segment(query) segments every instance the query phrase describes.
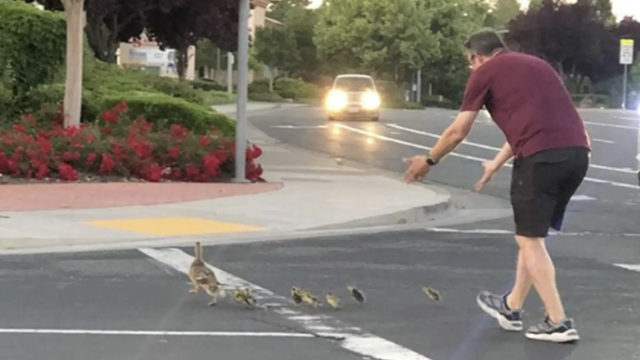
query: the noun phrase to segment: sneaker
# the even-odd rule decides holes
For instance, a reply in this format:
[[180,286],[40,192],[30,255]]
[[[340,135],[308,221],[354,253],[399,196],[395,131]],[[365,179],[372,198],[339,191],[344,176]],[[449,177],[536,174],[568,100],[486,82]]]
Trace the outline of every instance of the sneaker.
[[543,322],[535,326],[530,327],[527,331],[525,335],[528,339],[558,343],[574,342],[579,340],[580,336],[575,328],[573,319],[568,319],[566,318],[556,325],[546,316]]
[[489,315],[496,319],[502,328],[508,331],[523,331],[522,310],[510,310],[506,304],[506,295],[496,295],[486,291],[482,291],[477,298],[477,302],[481,309]]

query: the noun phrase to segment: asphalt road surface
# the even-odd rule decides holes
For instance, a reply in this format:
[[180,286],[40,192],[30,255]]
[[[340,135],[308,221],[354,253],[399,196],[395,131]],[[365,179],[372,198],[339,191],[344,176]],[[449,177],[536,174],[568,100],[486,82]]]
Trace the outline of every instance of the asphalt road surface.
[[[581,187],[566,221],[565,234],[549,237],[548,246],[556,262],[559,286],[569,315],[574,317],[583,340],[575,345],[555,345],[526,340],[523,334],[502,332],[495,322],[478,309],[474,299],[479,290],[506,291],[512,283],[516,247],[511,236],[511,218],[451,225],[446,228],[263,243],[254,243],[206,247],[205,256],[225,285],[253,288],[263,308],[249,310],[225,297],[216,307],[208,307],[206,294],[190,295],[186,272],[191,259],[192,249],[143,249],[117,252],[0,256],[0,358],[15,360],[164,360],[208,358],[230,360],[368,359],[409,360],[522,360],[547,358],[553,360],[640,359],[640,268],[637,160],[638,118],[613,112],[584,112],[594,145],[589,179]],[[386,111],[380,123],[327,123],[321,109],[300,107],[261,115],[250,120],[269,135],[290,144],[399,173],[405,169],[401,157],[423,153],[450,122],[455,112],[442,110],[412,111]],[[467,143],[435,168],[428,180],[445,186],[459,198],[467,195],[481,172],[480,160],[492,158],[504,140],[494,125],[486,119],[477,122]],[[341,297],[345,308],[337,311],[327,308],[295,307],[286,300],[293,284],[311,290],[320,297],[330,291]],[[508,208],[509,171],[505,168],[484,191]],[[534,292],[526,304],[525,326],[540,322],[543,310]],[[362,306],[350,300],[345,286],[354,284],[366,292],[368,302]],[[441,292],[443,301],[433,302],[422,293],[421,286],[432,286]],[[482,213],[482,203],[473,207]]]
[[[594,258],[593,254],[572,252],[570,237],[558,237],[550,244],[557,264],[558,278],[568,313],[575,318],[583,339],[579,344],[561,345],[532,342],[519,333],[505,333],[475,306],[475,295],[481,290],[505,291],[512,282],[515,247],[510,235],[429,232],[415,231],[276,242],[206,247],[205,258],[226,285],[253,287],[261,305],[268,308],[248,309],[225,298],[215,307],[208,307],[206,294],[190,295],[186,270],[192,258],[192,249],[147,249],[113,252],[0,257],[0,346],[3,358],[15,360],[121,359],[150,360],[200,359],[330,359],[343,360],[375,358],[398,360],[443,360],[614,359],[640,359],[640,311],[640,274]],[[324,307],[295,307],[284,299],[295,284],[322,296],[329,291],[340,297],[344,306],[339,311]],[[543,311],[535,295],[526,303],[526,325],[540,321]],[[367,302],[361,306],[349,298],[346,285],[356,285],[366,293]],[[420,287],[429,285],[440,291],[443,300],[437,302],[425,297]]]
[[[270,136],[294,145],[340,158],[351,160],[396,173],[404,173],[405,166],[401,158],[424,153],[435,144],[442,131],[452,122],[456,112],[447,110],[433,109],[422,111],[388,110],[384,112],[380,122],[328,122],[323,110],[319,108],[297,108],[257,116],[251,119],[252,123]],[[591,137],[593,150],[588,176],[571,205],[565,224],[565,230],[611,234],[639,233],[640,203],[640,189],[638,177],[638,143],[640,116],[614,111],[588,110],[581,113]],[[502,133],[488,117],[480,115],[465,143],[461,144],[454,152],[434,168],[428,176],[427,181],[465,191],[470,191],[482,172],[481,159],[493,159],[505,141]],[[504,167],[482,192],[508,201],[510,180],[510,168]]]

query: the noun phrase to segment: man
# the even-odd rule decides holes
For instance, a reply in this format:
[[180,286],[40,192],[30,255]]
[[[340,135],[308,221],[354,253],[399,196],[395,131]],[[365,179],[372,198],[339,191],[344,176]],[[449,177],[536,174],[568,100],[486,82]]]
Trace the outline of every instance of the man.
[[507,161],[514,157],[511,187],[511,200],[516,228],[515,238],[519,248],[515,283],[511,291],[503,295],[497,295],[484,291],[478,295],[477,301],[481,309],[496,319],[501,327],[510,331],[521,331],[523,327],[521,315],[526,296],[533,284],[546,309],[546,316],[541,323],[528,329],[525,336],[530,339],[557,342],[572,342],[580,339],[572,318],[567,318],[556,286],[554,265],[546,250],[544,241],[550,227],[560,231],[567,204],[585,177],[589,165],[590,141],[583,123],[571,99],[559,76],[551,66],[539,58],[509,51],[497,34],[491,31],[482,31],[470,37],[465,45],[472,72],[467,84],[460,112],[455,120],[444,132],[428,156],[416,156],[405,160],[409,165],[404,177],[408,183],[421,179],[446,155],[455,149],[468,134],[479,110],[486,106],[496,124],[504,133],[507,141],[494,160],[484,163],[484,173],[474,188],[479,191]]

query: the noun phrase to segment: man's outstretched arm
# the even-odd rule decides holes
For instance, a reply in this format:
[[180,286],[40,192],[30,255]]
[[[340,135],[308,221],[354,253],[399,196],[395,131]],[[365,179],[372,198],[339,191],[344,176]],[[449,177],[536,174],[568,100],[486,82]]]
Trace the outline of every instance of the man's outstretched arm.
[[477,111],[464,111],[459,113],[459,114],[452,124],[445,130],[429,154],[430,157],[436,162],[441,160],[445,156],[455,149],[466,137],[469,133],[478,113]]

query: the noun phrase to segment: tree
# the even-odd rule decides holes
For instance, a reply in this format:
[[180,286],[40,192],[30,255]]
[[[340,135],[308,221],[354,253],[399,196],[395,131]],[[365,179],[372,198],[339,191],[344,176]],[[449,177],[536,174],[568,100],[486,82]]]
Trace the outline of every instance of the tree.
[[342,0],[325,4],[322,10],[314,38],[320,59],[332,64],[335,70],[342,72],[350,70],[368,72],[378,76],[385,74],[392,76],[396,80],[401,79],[408,68],[415,70],[438,55],[438,38],[429,28],[434,15],[429,7],[431,3],[417,0]]
[[492,7],[492,13],[495,19],[495,23],[494,27],[499,29],[503,29],[507,27],[510,21],[516,18],[521,12],[520,3],[516,0],[495,0],[495,1]]
[[611,0],[577,0],[578,3],[585,5],[592,8],[596,13],[598,18],[602,20],[606,25],[610,26],[614,26],[616,23],[616,19],[613,13]]
[[[120,42],[127,42],[143,33],[143,24],[144,14],[150,5],[147,0],[85,0],[86,20],[85,32],[90,46],[96,58],[103,61],[112,63],[116,62],[116,51]],[[24,0],[28,3],[37,3],[43,6],[46,10],[61,11],[65,10],[62,0]]]
[[292,10],[294,11],[301,12],[298,10],[307,10],[311,4],[311,0],[272,0],[269,10],[268,15],[271,18],[281,22],[286,22]]
[[270,74],[269,81],[270,92],[273,92],[273,86],[274,78],[282,72],[288,72],[299,62],[300,56],[296,48],[296,42],[292,32],[285,27],[263,27],[257,28],[253,48],[255,52],[256,59],[267,66]]
[[541,7],[544,1],[545,0],[530,0],[528,8],[530,10],[536,10],[534,9]]
[[445,3],[444,6],[438,6],[434,8],[435,13],[430,30],[439,36],[439,56],[425,66],[425,72],[423,70],[424,84],[431,84],[435,93],[455,102],[461,99],[469,74],[468,62],[464,53],[461,49],[461,45],[467,40],[470,35],[482,28],[490,25],[492,20],[487,3],[483,1],[468,0],[468,1],[459,0]]
[[578,63],[595,59],[607,37],[607,31],[603,23],[599,21],[594,10],[590,5],[582,3],[568,4],[561,1],[550,1],[546,0],[539,7],[531,8],[526,13],[519,16],[510,23],[507,39],[517,43],[522,51],[544,58],[551,64],[563,75],[568,72],[569,77],[577,78]]
[[509,39],[518,43],[523,51],[542,57],[552,64],[577,91],[583,87],[585,79],[589,79],[593,83],[603,82],[620,75],[622,68],[619,64],[619,38],[626,36],[640,39],[640,24],[630,19],[626,19],[616,26],[610,26],[605,15],[603,19],[603,4],[596,1],[580,1],[570,4],[559,1],[544,0],[542,5],[531,9],[511,23],[508,35]]
[[208,0],[147,0],[154,3],[155,7],[145,13],[147,35],[158,43],[161,49],[171,48],[176,50],[176,65],[179,78],[184,80],[187,63],[189,59],[188,50],[190,46],[196,46],[198,39],[207,39],[225,52],[237,49],[239,9],[239,4],[237,0],[218,0],[214,3]]

